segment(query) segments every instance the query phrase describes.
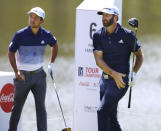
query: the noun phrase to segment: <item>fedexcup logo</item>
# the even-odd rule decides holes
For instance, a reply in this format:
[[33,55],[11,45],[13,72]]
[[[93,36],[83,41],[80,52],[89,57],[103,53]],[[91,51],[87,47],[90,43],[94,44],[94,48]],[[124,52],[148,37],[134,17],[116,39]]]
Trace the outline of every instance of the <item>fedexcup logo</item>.
[[4,85],[0,93],[0,105],[3,111],[7,113],[11,112],[13,106],[14,96],[14,86],[10,83],[8,83]]

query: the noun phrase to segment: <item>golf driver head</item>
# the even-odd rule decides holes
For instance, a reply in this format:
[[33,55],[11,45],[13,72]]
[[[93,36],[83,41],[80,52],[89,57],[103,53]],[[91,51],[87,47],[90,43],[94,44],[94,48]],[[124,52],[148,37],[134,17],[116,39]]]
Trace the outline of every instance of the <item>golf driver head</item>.
[[138,19],[136,18],[130,18],[128,21],[129,25],[134,28],[138,28]]

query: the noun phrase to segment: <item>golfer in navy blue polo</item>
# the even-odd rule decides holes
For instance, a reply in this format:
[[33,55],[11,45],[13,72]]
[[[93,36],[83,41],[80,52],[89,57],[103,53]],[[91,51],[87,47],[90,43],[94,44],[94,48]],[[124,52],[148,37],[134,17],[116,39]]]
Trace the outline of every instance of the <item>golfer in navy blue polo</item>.
[[40,25],[44,22],[45,14],[44,10],[39,7],[34,7],[36,8],[33,8],[28,12],[29,16],[29,26],[26,27],[16,32],[9,47],[9,50],[8,55],[10,63],[15,73],[14,84],[15,87],[14,104],[10,118],[9,129],[8,131],[17,131],[17,127],[21,114],[23,107],[29,92],[32,91],[35,101],[36,112],[37,120],[37,130],[40,131],[47,131],[47,117],[45,104],[46,88],[46,74],[43,69],[43,68],[45,49],[48,44],[51,46],[51,57],[49,65],[49,71],[52,71],[54,66],[53,67],[53,62],[54,62],[57,55],[58,50],[58,46],[57,41],[53,35],[48,31],[41,27]]
[[[133,32],[123,27],[119,24],[117,22],[119,18],[119,11],[117,7],[113,6],[114,7],[105,8],[97,13],[99,14],[97,15],[102,15],[102,17],[103,27],[93,34],[93,44],[94,48],[93,50],[96,63],[103,71],[103,73],[100,82],[100,96],[101,102],[99,108],[97,112],[98,120],[98,131],[121,131],[121,129],[117,119],[117,108],[119,100],[124,96],[128,88],[129,84],[133,84],[134,84],[134,80],[130,83],[129,82],[128,74],[132,74],[134,78],[135,73],[137,73],[140,68],[142,64],[143,59],[143,55],[141,50],[140,45]],[[136,56],[136,61],[134,67],[134,72],[129,73],[130,61],[130,56],[131,52],[134,52]],[[134,50],[135,40],[136,39],[136,47]]]

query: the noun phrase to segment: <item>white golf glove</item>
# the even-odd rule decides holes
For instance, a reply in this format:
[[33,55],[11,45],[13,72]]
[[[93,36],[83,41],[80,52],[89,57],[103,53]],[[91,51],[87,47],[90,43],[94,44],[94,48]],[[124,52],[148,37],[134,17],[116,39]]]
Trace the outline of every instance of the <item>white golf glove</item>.
[[130,72],[129,75],[129,86],[133,87],[135,85],[136,77],[136,73],[134,72]]
[[54,69],[54,63],[50,63],[48,66],[48,72],[49,74],[53,73]]

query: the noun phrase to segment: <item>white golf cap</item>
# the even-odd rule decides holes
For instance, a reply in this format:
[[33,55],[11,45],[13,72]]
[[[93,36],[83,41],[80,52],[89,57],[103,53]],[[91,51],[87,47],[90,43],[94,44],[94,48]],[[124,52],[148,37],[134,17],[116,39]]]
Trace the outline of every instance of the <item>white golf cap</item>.
[[31,9],[28,13],[28,14],[33,13],[34,13],[43,19],[45,18],[45,12],[42,8],[38,7],[35,7]]
[[104,8],[100,11],[97,12],[98,15],[102,15],[104,13],[115,15],[119,16],[119,9],[115,6],[111,6],[113,7]]

